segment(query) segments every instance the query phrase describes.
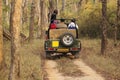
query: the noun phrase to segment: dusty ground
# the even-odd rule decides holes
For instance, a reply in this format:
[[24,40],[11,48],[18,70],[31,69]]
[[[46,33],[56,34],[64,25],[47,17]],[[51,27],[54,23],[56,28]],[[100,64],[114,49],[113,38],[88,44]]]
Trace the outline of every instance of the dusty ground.
[[61,73],[58,71],[57,66],[57,62],[56,62],[53,60],[46,60],[45,63],[45,70],[47,73],[47,78],[50,80],[105,80],[103,77],[94,70],[87,65],[80,59],[76,59],[75,61],[74,59],[74,65],[77,65],[79,70],[82,70],[80,71],[84,73],[84,74],[82,77],[80,74],[80,77],[77,77],[65,76]]

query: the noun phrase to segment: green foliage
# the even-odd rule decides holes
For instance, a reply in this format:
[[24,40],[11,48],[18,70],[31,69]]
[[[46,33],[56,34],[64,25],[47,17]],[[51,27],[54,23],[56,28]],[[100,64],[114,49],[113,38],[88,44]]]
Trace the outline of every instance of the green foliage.
[[2,18],[3,22],[2,23],[3,27],[8,29],[9,28],[9,24],[6,22],[10,21],[8,20],[8,16],[7,13],[10,12],[10,8],[9,5],[7,5],[3,4],[3,8],[2,6],[3,10],[2,8],[3,12]]
[[[79,33],[80,31],[81,36],[86,37],[93,37],[93,38],[97,37],[100,32],[101,31],[97,31],[95,30],[100,30],[100,26],[98,24],[94,24],[95,20],[86,20],[85,23],[81,24],[83,25],[85,25],[79,28]],[[89,27],[88,25],[89,23]],[[87,24],[86,25],[86,23],[87,23]]]
[[[89,0],[86,5],[85,1],[82,2],[82,5],[79,11],[75,12],[73,7],[75,7],[71,4],[69,4],[74,2],[69,0],[66,4],[67,5],[65,11],[61,13],[61,16],[65,18],[75,18],[77,19],[77,23],[79,26],[79,31],[80,37],[85,37],[96,38],[100,38],[101,36],[101,24],[102,20],[101,22],[102,14],[101,10],[102,8],[101,3],[98,1],[97,0],[94,4],[94,0]],[[114,36],[114,27],[116,24],[116,18],[117,4],[117,0],[109,0],[107,4],[107,17],[108,27],[107,25],[108,31],[108,36],[109,38],[113,38]],[[118,26],[118,32],[117,36],[119,40],[120,38],[120,30]],[[80,0],[76,0],[77,3]]]
[[9,5],[4,5],[3,7],[3,11],[6,12],[8,12],[10,9]]
[[82,7],[82,9],[79,13],[80,15],[78,19],[79,19],[78,22],[79,27],[79,31],[80,37],[85,37],[96,38],[100,37],[101,27],[100,29],[101,24],[100,26],[101,20],[100,14],[101,16],[100,11],[100,7],[98,7],[98,4],[94,5],[91,3],[90,3],[86,4],[86,5]]

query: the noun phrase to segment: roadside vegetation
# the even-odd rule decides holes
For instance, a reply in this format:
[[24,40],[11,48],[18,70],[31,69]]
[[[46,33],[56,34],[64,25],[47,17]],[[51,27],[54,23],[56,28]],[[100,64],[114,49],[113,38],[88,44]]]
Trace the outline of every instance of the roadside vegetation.
[[[39,39],[36,40],[34,40],[33,43],[30,44],[27,42],[23,45],[22,46],[20,50],[21,50],[20,55],[20,79],[23,80],[42,80],[43,75],[42,74],[41,57],[40,55],[42,50],[43,53],[43,44],[42,46],[43,40],[40,41]],[[11,53],[10,48],[10,43],[9,41],[5,41],[4,44],[5,44],[4,47],[4,57],[5,65],[4,69],[1,70],[3,71],[0,71],[0,80],[8,80],[8,77],[10,65],[10,51]]]
[[108,46],[107,51],[105,55],[101,55],[100,52],[100,46],[99,46],[101,43],[99,39],[81,39],[82,45],[81,57],[79,58],[81,58],[88,64],[92,67],[97,70],[97,72],[101,73],[101,74],[107,78],[107,80],[120,80],[120,66],[119,68],[120,64],[120,45],[119,45],[116,47],[114,47],[114,43],[113,40],[108,40]]

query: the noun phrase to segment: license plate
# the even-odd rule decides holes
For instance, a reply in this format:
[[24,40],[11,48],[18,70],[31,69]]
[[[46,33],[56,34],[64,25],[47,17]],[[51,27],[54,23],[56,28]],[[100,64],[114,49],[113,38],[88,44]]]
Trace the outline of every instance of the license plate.
[[59,47],[59,41],[52,41],[52,47]]
[[68,49],[57,49],[58,52],[68,52],[70,50]]

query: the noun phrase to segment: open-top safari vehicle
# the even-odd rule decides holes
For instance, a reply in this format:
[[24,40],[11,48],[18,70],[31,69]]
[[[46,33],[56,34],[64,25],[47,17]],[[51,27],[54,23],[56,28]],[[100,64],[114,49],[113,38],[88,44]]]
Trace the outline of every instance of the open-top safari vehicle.
[[81,43],[79,39],[78,38],[78,30],[76,29],[48,29],[47,34],[48,39],[45,40],[44,47],[46,54],[46,58],[50,58],[52,54],[56,53],[60,54],[58,53],[61,53],[65,55],[68,53],[70,53],[76,57],[79,57],[79,53],[81,49]]

